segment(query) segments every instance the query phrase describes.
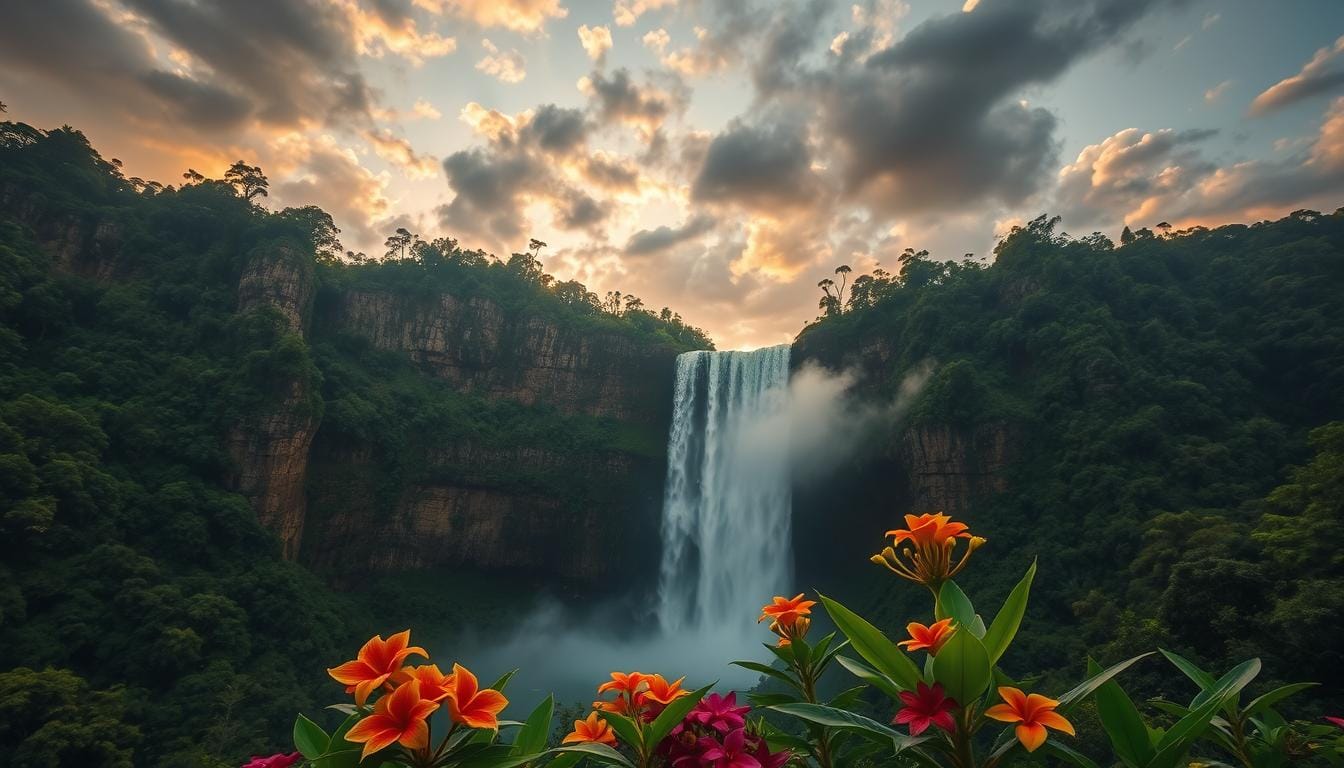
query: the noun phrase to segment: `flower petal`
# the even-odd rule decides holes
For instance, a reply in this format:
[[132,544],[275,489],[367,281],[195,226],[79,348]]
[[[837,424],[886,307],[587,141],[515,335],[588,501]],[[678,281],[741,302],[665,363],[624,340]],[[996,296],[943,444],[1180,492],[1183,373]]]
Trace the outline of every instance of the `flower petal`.
[[1016,736],[1028,752],[1033,752],[1045,742],[1047,735],[1045,727],[1039,724],[1028,724],[1024,723],[1018,725],[1015,730]]

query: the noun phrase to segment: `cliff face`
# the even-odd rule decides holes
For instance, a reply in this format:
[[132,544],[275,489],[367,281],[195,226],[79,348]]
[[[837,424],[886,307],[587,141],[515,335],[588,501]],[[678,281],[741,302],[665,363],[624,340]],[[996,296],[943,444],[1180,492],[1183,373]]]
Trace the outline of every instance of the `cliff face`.
[[566,413],[605,417],[647,424],[662,424],[668,419],[674,356],[658,349],[642,348],[615,333],[562,331],[557,324],[541,317],[509,313],[492,300],[478,297],[463,299],[447,294],[415,299],[385,292],[353,291],[341,295],[321,319],[328,329],[365,338],[377,348],[405,353],[428,373],[472,393],[528,404],[546,404]]
[[70,272],[98,278],[112,277],[121,271],[119,255],[121,249],[122,231],[119,224],[93,215],[58,211],[42,199],[16,183],[7,183],[0,187],[0,210],[31,232],[37,242],[52,258],[57,268]]
[[[228,484],[248,498],[260,522],[280,537],[285,558],[297,557],[305,525],[307,499],[305,488],[309,451],[319,421],[307,403],[312,395],[309,382],[296,377],[274,383],[281,395],[269,408],[252,414],[230,428],[225,441],[236,469]],[[313,299],[313,276],[311,263],[288,245],[278,244],[256,248],[250,255],[239,284],[239,315],[269,309],[279,313],[290,333],[304,335],[304,321]]]

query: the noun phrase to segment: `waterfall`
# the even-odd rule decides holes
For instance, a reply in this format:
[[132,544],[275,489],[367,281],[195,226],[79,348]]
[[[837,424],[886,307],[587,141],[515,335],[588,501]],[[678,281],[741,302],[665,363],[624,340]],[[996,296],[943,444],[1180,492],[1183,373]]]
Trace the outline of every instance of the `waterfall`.
[[754,621],[757,610],[774,595],[792,591],[791,496],[788,471],[787,425],[784,414],[789,372],[788,344],[749,352],[689,352],[677,357],[673,420],[670,433],[661,535],[663,548],[659,585],[659,618],[663,631],[748,629]]

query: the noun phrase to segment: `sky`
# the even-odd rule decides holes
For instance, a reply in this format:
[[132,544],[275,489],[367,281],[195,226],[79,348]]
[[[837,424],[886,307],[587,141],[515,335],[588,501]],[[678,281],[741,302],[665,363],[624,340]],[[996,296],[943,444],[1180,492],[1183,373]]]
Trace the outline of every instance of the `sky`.
[[893,272],[904,248],[927,249],[939,259],[992,258],[994,243],[1014,225],[1049,212],[1074,236],[1168,222],[1177,227],[1275,219],[1301,207],[1330,211],[1344,204],[1344,2],[1329,0],[305,0],[0,0],[0,97],[11,118],[44,128],[73,125],[132,176],[178,184],[187,167],[216,178],[237,159],[261,166],[271,181],[270,209],[316,203],[333,215],[346,247],[378,257],[396,227],[506,256],[538,237],[546,270],[595,290],[638,295],[648,308],[670,306],[728,350],[786,342],[817,315],[818,282],[844,263],[858,274],[880,266]]

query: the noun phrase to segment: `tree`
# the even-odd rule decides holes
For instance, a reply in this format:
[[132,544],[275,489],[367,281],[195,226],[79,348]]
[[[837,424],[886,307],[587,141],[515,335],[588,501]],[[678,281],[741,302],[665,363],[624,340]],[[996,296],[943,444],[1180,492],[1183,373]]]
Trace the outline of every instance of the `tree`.
[[832,289],[835,285],[834,281],[829,278],[826,278],[818,282],[818,287],[822,290],[824,295],[819,301],[818,307],[821,311],[823,316],[827,317],[839,315],[841,308],[839,301],[838,296],[832,293]]
[[207,180],[205,176],[192,168],[190,168],[186,171],[182,175],[188,184],[198,184]]
[[386,239],[385,244],[386,251],[385,258],[390,259],[404,259],[408,258],[412,244],[418,240],[418,235],[412,234],[405,227],[400,227]]
[[1128,245],[1134,242],[1136,238],[1131,229],[1127,226],[1125,226],[1122,231],[1120,240],[1121,240],[1122,245]]
[[295,222],[303,229],[309,238],[315,253],[322,261],[337,261],[343,250],[342,244],[337,237],[340,232],[330,214],[314,204],[300,207],[288,207],[279,212],[281,217]]
[[840,275],[840,282],[837,289],[836,300],[837,304],[843,309],[844,305],[844,294],[848,277],[852,270],[848,265],[840,265],[835,270],[835,274]]
[[259,166],[250,166],[239,160],[230,166],[224,175],[224,181],[235,189],[245,200],[250,201],[259,196],[266,197],[268,193],[269,182]]
[[1154,226],[1158,229],[1163,237],[1169,236],[1172,229],[1172,225],[1166,221],[1162,221]]

